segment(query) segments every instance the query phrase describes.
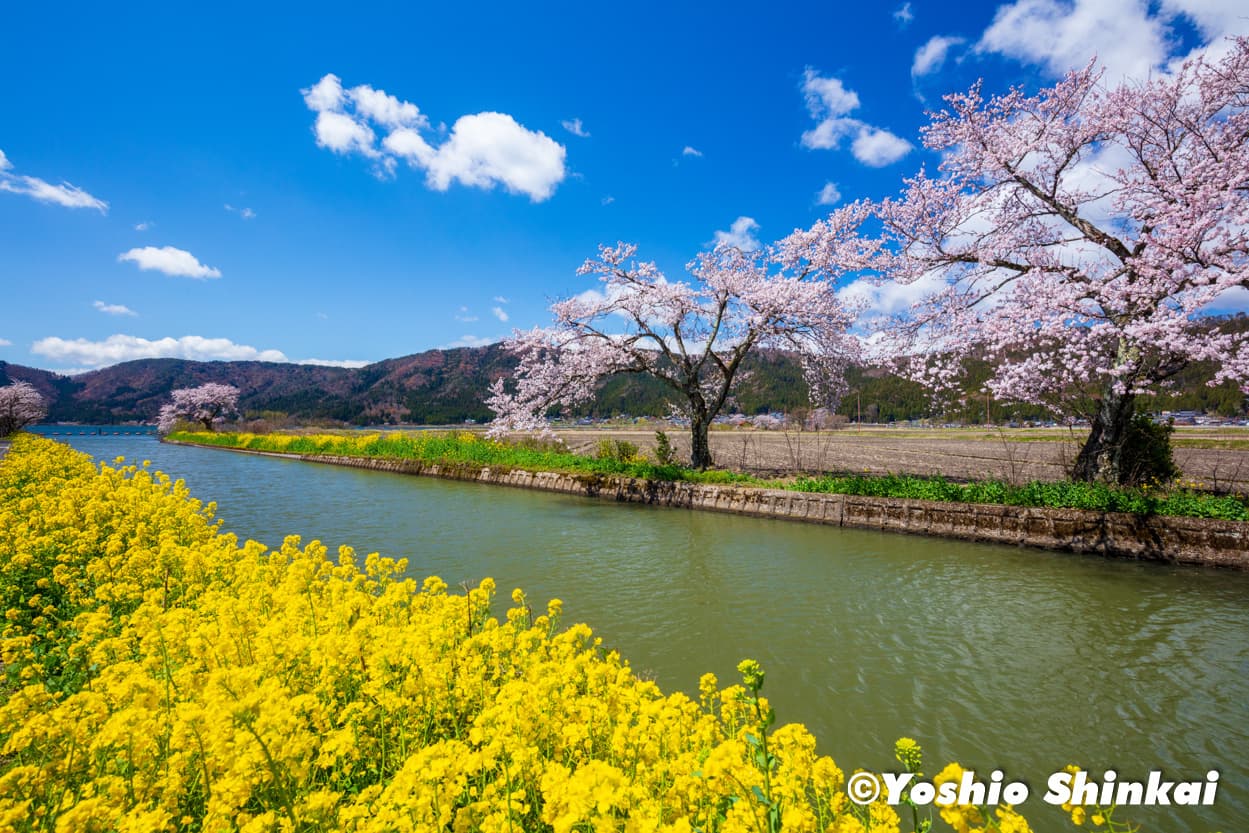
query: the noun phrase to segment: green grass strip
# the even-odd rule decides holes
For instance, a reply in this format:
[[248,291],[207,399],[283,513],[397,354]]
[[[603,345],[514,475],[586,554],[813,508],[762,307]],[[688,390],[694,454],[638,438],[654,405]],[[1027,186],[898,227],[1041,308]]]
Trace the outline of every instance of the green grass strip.
[[491,440],[474,433],[429,431],[412,434],[329,435],[251,434],[193,432],[172,432],[167,439],[231,448],[287,453],[346,456],[420,461],[427,464],[486,466],[555,472],[620,476],[666,481],[750,485],[773,485],[753,476],[721,470],[698,471],[675,465],[663,465],[637,457],[626,460],[585,456],[554,448],[548,443],[514,443]]
[[663,465],[638,457],[624,459],[591,457],[560,450],[549,443],[501,442],[469,432],[432,431],[415,433],[307,435],[174,432],[167,439],[221,447],[286,453],[411,460],[428,464],[482,466],[554,472],[774,488],[806,492],[1031,507],[1044,507],[1151,515],[1181,516],[1249,521],[1249,502],[1244,495],[1216,495],[1184,489],[1120,488],[1095,483],[1034,481],[1020,486],[993,480],[959,484],[940,477],[917,477],[902,475],[800,477],[791,481],[767,480],[724,470],[699,471],[675,465]]
[[1118,488],[1096,483],[1034,481],[1017,486],[994,480],[960,484],[938,477],[925,478],[900,475],[880,476],[830,476],[798,479],[788,486],[798,491],[1028,507],[1062,508],[1150,515],[1186,516],[1232,520],[1249,520],[1249,506],[1243,496],[1223,496],[1186,490],[1161,490],[1146,488]]

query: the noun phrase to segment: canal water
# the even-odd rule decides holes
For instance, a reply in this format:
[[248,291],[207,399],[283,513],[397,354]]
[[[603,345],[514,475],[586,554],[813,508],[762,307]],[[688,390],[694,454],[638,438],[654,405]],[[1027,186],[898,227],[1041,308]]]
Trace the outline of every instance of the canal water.
[[288,534],[409,559],[413,576],[439,575],[452,586],[492,575],[500,587],[500,613],[512,587],[524,588],[536,608],[558,596],[569,621],[584,621],[663,689],[696,693],[700,674],[712,670],[724,684],[736,681],[735,664],[745,656],[761,661],[780,722],[804,722],[842,768],[896,771],[891,749],[898,736],[915,737],[925,748],[930,776],[952,759],[988,778],[994,768],[1029,785],[1032,797],[1020,808],[1038,831],[1073,829],[1042,801],[1048,775],[1073,762],[1095,774],[1113,768],[1122,782],[1162,769],[1167,780],[1204,780],[1211,769],[1221,773],[1214,806],[1120,810],[1118,817],[1142,821],[1153,833],[1196,833],[1249,827],[1249,575],[688,511],[606,503],[573,497],[160,444],[152,437],[103,434],[59,438],[102,459],[150,460],[205,501],[216,501],[225,529],[275,546]]

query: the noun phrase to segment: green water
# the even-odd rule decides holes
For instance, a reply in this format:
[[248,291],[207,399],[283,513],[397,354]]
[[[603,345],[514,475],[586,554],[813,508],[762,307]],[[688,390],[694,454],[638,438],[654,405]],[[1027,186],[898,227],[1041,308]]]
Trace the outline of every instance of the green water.
[[103,458],[150,459],[205,500],[215,500],[227,530],[274,545],[287,533],[409,559],[413,576],[439,575],[451,585],[492,575],[499,584],[502,611],[511,587],[523,587],[538,607],[549,597],[562,598],[567,619],[587,622],[641,674],[654,677],[664,688],[696,692],[699,675],[709,670],[731,683],[738,660],[751,656],[765,665],[768,693],[783,722],[804,722],[843,769],[893,770],[892,741],[904,734],[920,741],[933,764],[954,760],[985,775],[995,767],[1031,786],[1032,798],[1021,807],[1038,831],[1073,829],[1041,801],[1047,775],[1069,763],[1142,779],[1155,768],[1171,779],[1198,780],[1212,768],[1222,773],[1215,806],[1122,811],[1156,833],[1239,830],[1249,826],[1249,574],[1117,561],[1013,548],[630,505],[159,444],[149,437],[71,437],[72,445]]

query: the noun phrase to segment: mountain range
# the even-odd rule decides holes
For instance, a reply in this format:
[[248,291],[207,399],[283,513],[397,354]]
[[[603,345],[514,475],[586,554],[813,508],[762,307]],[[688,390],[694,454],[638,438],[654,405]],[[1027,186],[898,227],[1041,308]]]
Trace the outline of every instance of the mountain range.
[[[172,390],[216,381],[240,388],[240,407],[247,416],[335,421],[362,425],[396,423],[447,424],[489,420],[493,415],[484,403],[491,382],[512,372],[517,361],[498,344],[483,347],[428,351],[353,368],[252,361],[199,361],[169,358],[135,360],[70,376],[0,361],[0,386],[23,380],[35,386],[49,403],[48,422],[113,423],[153,421]],[[797,358],[783,353],[759,351],[748,364],[738,391],[738,406],[748,413],[791,409],[805,404],[806,390]],[[595,401],[573,412],[579,415],[666,415],[667,388],[655,380],[622,374],[605,380]]]
[[[48,422],[110,423],[152,422],[173,389],[219,381],[240,388],[240,407],[247,416],[272,421],[329,421],[362,425],[399,423],[452,424],[491,419],[485,400],[491,382],[512,372],[517,362],[498,343],[484,347],[435,350],[376,362],[359,368],[264,362],[197,361],[169,358],[135,360],[70,376],[0,361],[0,387],[19,380],[35,385],[49,403]],[[968,422],[980,421],[984,411],[983,399],[971,396],[963,406],[936,414],[926,393],[917,385],[878,368],[851,367],[847,375],[849,390],[837,411],[853,418],[859,413],[868,421],[893,421],[940,415]],[[757,351],[749,357],[737,387],[734,408],[748,414],[798,409],[807,405],[807,392],[797,356],[777,351]],[[620,374],[604,380],[594,401],[573,411],[576,416],[667,415],[667,388],[655,379]],[[1246,395],[1233,385],[1207,386],[1214,367],[1200,363],[1187,369],[1178,380],[1176,393],[1142,402],[1144,408],[1194,409],[1229,416],[1246,414]],[[1013,405],[995,410],[994,418],[1045,419],[1044,410]],[[971,367],[969,390],[979,389],[989,366]]]
[[35,386],[49,402],[48,421],[96,423],[152,421],[172,390],[218,381],[240,388],[240,407],[246,414],[281,413],[305,419],[326,419],[358,424],[379,424],[398,421],[436,424],[490,418],[482,397],[492,380],[508,373],[515,364],[497,344],[488,347],[437,350],[378,362],[359,368],[251,361],[198,361],[169,358],[135,360],[71,376],[0,362],[0,385],[21,379]]

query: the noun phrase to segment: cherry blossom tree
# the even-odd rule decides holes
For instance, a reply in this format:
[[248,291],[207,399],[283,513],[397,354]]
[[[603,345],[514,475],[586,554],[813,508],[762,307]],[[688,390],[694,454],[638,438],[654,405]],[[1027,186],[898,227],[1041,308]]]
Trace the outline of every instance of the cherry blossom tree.
[[513,379],[496,381],[487,402],[497,415],[491,430],[494,435],[510,431],[549,432],[545,415],[552,406],[572,406],[592,399],[597,382],[610,374],[633,373],[656,377],[671,389],[673,409],[690,421],[692,466],[703,469],[713,464],[708,439],[709,426],[729,398],[747,355],[756,348],[771,347],[800,351],[812,397],[819,402],[835,401],[842,391],[844,369],[858,343],[846,334],[854,313],[836,298],[831,281],[836,275],[786,256],[782,248],[750,253],[725,245],[699,255],[687,267],[691,281],[669,281],[653,262],[634,262],[635,246],[623,244],[601,247],[597,258],[587,260],[577,274],[597,276],[603,287],[553,304],[554,325],[518,333],[505,345],[521,358]]
[[9,436],[27,425],[40,421],[47,415],[47,409],[43,397],[30,383],[18,381],[0,388],[0,438]]
[[933,115],[923,143],[943,155],[939,177],[919,172],[898,197],[875,206],[884,228],[875,264],[883,278],[908,286],[920,299],[890,327],[881,352],[897,361],[907,375],[938,389],[958,388],[967,356],[986,356],[996,368],[987,388],[1001,399],[1048,405],[1063,416],[1087,416],[1092,428],[1075,464],[1078,479],[1118,482],[1128,474],[1119,463],[1138,397],[1159,391],[1190,362],[1209,361],[1217,368],[1212,382],[1249,382],[1249,342],[1244,333],[1222,332],[1201,320],[1210,306],[1249,288],[1249,39],[1240,39],[1220,62],[1191,61],[1171,74],[1106,88],[1094,63],[1031,97],[1018,90],[985,100],[979,87],[947,98],[948,108]]
[[240,391],[234,386],[217,383],[208,383],[194,388],[176,389],[172,391],[172,401],[161,407],[157,422],[158,431],[163,434],[169,433],[179,419],[201,423],[206,431],[213,431],[214,425],[238,413],[238,399]]

